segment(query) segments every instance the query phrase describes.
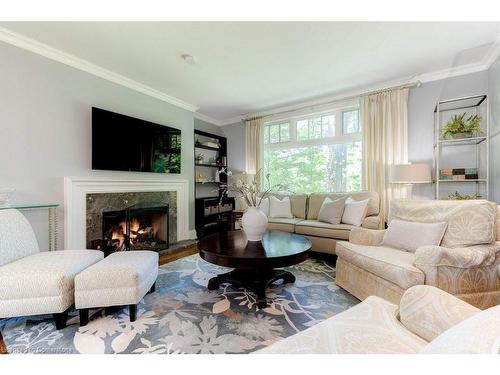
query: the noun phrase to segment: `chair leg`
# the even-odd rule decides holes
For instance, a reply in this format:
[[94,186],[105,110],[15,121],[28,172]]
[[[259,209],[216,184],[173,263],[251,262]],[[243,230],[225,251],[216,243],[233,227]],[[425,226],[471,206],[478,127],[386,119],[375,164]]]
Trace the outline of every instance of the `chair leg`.
[[136,320],[137,314],[137,305],[129,305],[129,312],[130,322],[134,322]]
[[53,314],[53,317],[56,328],[58,330],[65,328],[66,326],[68,314],[68,310],[65,311],[61,313],[57,313]]
[[154,283],[153,284],[148,292],[148,294],[151,293],[155,292],[156,286],[156,282]]
[[84,326],[88,324],[89,320],[89,309],[81,309],[79,310],[80,322],[80,326]]

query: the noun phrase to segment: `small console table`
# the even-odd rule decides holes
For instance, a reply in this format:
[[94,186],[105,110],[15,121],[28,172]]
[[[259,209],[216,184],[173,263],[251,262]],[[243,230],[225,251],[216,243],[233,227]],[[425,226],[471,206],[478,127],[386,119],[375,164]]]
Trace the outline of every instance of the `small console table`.
[[59,206],[59,204],[34,204],[30,205],[13,205],[9,207],[1,207],[0,210],[7,209],[28,210],[33,210],[46,209],[48,213],[48,246],[49,244],[48,250],[53,251],[57,250],[57,209]]

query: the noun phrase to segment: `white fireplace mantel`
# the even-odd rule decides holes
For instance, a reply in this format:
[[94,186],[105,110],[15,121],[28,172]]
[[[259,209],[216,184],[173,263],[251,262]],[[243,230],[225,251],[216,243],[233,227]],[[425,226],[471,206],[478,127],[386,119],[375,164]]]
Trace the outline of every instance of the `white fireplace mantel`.
[[167,191],[175,191],[177,198],[177,240],[184,240],[190,238],[189,227],[189,190],[188,179],[141,178],[84,177],[64,177],[64,186],[65,212],[64,216],[65,226],[64,236],[65,249],[82,249],[86,248],[86,195],[92,193],[148,192]]

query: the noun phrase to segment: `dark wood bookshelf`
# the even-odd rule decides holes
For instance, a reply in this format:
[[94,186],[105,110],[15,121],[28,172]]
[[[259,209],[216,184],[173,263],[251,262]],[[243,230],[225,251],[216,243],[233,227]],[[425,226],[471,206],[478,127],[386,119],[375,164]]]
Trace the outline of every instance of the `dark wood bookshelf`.
[[[194,149],[195,163],[195,226],[198,238],[214,233],[222,231],[231,230],[232,224],[232,212],[235,207],[234,198],[228,197],[224,190],[225,185],[227,185],[227,176],[224,172],[219,175],[219,182],[215,182],[215,175],[216,171],[225,171],[227,167],[227,139],[222,136],[197,130],[194,130],[194,137],[195,145]],[[196,159],[197,154],[204,154],[203,151],[208,151],[208,154],[215,160],[208,162],[197,162]],[[199,143],[204,142],[218,143],[220,147],[215,147],[204,145]],[[198,180],[198,173],[209,180],[204,182]]]

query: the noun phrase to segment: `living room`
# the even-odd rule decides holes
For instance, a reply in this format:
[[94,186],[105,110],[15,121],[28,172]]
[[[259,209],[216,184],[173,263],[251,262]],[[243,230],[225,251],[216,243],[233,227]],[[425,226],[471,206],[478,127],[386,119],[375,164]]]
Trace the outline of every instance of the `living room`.
[[459,14],[430,20],[421,15],[412,20],[396,12],[391,21],[375,12],[359,18],[346,10],[350,23],[309,13],[261,18],[254,14],[246,21],[227,8],[224,19],[212,15],[215,8],[197,17],[161,18],[152,6],[150,16],[124,13],[112,18],[110,7],[97,19],[91,17],[93,3],[81,18],[63,8],[57,19],[36,6],[23,17],[23,7],[0,19],[0,120],[0,352],[11,361],[12,354],[257,354],[264,367],[277,354],[406,354],[413,364],[417,354],[500,354],[500,22]]

